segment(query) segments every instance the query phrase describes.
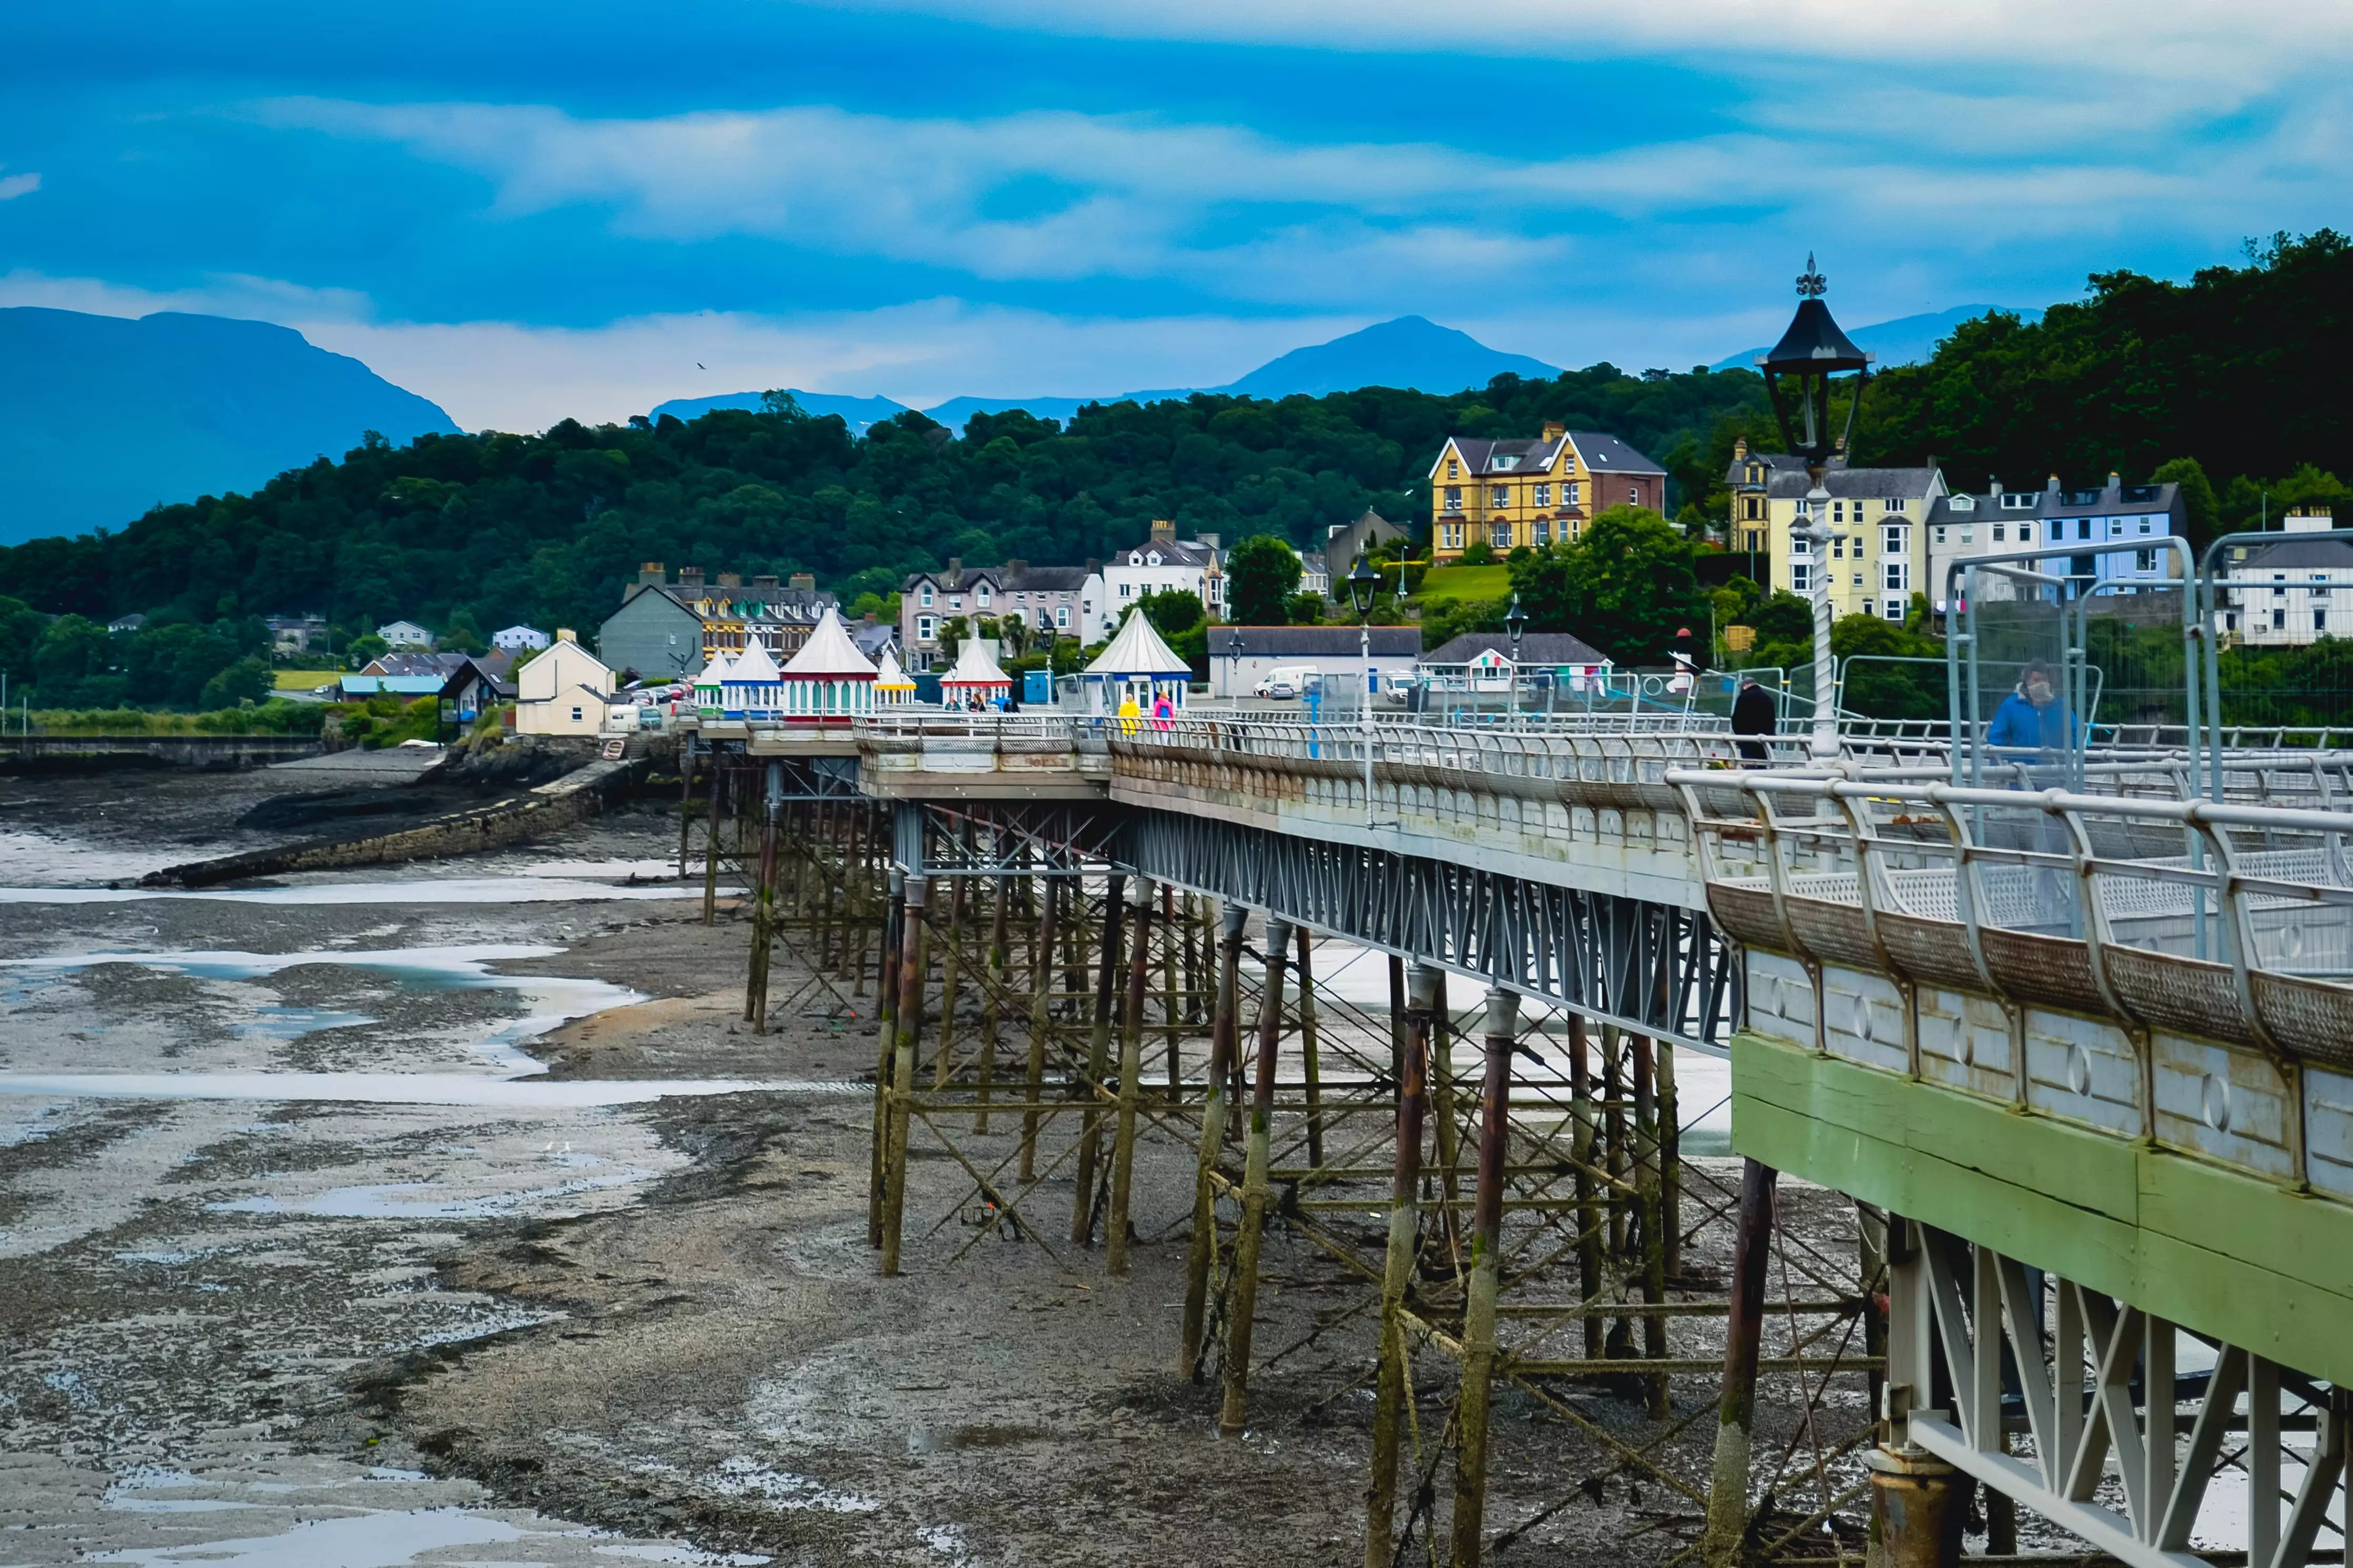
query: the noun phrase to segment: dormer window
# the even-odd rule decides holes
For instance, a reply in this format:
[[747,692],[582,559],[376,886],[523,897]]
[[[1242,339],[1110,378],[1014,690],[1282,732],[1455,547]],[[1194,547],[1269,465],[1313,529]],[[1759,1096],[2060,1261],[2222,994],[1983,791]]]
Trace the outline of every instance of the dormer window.
[[1143,564],[1143,554],[1139,552],[1131,553],[1130,560],[1130,565],[1134,566]]
[[1955,495],[1948,498],[1947,503],[1949,510],[1957,511],[1974,511],[1974,498],[1967,495]]
[[1159,552],[1154,552],[1147,555],[1145,563],[1155,568],[1163,563],[1163,558]]

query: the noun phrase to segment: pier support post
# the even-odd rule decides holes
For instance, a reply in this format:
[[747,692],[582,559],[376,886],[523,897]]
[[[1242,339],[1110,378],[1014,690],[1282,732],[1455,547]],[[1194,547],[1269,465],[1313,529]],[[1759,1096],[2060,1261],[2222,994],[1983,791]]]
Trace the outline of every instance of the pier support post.
[[1293,929],[1288,920],[1270,916],[1265,944],[1266,976],[1261,1002],[1251,1110],[1247,1145],[1241,1219],[1237,1238],[1234,1282],[1227,1331],[1220,1429],[1224,1436],[1239,1436],[1246,1423],[1250,1357],[1258,1281],[1258,1269],[1268,1196],[1272,1115],[1279,1043],[1282,1030],[1284,968]]
[[926,965],[925,879],[910,875],[904,882],[904,924],[894,1031],[895,1039],[886,1134],[881,1273],[887,1277],[898,1275],[908,1170],[908,1147]]
[[885,937],[886,945],[877,1035],[878,1038],[871,1146],[869,1247],[881,1247],[882,1237],[883,1185],[889,1130],[890,1087],[896,1047],[897,984],[905,925],[904,873],[895,867],[889,873],[889,903]]
[[1392,1190],[1381,1298],[1381,1320],[1365,1552],[1365,1568],[1393,1568],[1396,1500],[1407,1388],[1406,1362],[1409,1352],[1400,1316],[1411,1289],[1420,1246],[1418,1196],[1428,1103],[1427,1058],[1437,992],[1437,971],[1414,964],[1408,994],[1400,959],[1391,957],[1393,1010],[1392,1053],[1397,1099]]
[[1747,1499],[1761,1333],[1775,1208],[1777,1172],[1751,1158],[1744,1162],[1718,1426],[1715,1433],[1706,1526],[1700,1552],[1704,1568],[1730,1568],[1740,1559],[1747,1525]]
[[1863,1458],[1870,1473],[1872,1509],[1866,1563],[1869,1568],[1955,1568],[1960,1560],[1965,1514],[1965,1490],[1954,1468],[1922,1452],[1880,1447],[1867,1449]]
[[[1574,1188],[1576,1195],[1580,1300],[1592,1300],[1600,1293],[1605,1279],[1603,1212],[1592,1170],[1599,1151],[1599,1129],[1589,1063],[1588,1026],[1583,1015],[1573,1012],[1567,1016],[1568,1050],[1575,1125],[1572,1134],[1572,1154],[1575,1163]],[[1603,1352],[1604,1322],[1590,1314],[1582,1321],[1585,1359],[1599,1359]]]
[[1151,973],[1152,884],[1139,878],[1130,889],[1131,915],[1134,925],[1121,1035],[1117,1116],[1114,1133],[1109,1214],[1106,1222],[1106,1269],[1112,1275],[1126,1273],[1133,1163],[1141,1084],[1145,1015]]
[[1239,965],[1248,912],[1244,906],[1226,902],[1221,909],[1217,963],[1218,989],[1212,1021],[1211,1049],[1198,1156],[1196,1190],[1179,1361],[1180,1375],[1189,1381],[1198,1378],[1205,1337],[1208,1289],[1216,1255],[1215,1175],[1222,1147],[1229,1083],[1238,1044]]
[[1464,1322],[1464,1353],[1458,1416],[1459,1438],[1451,1527],[1451,1559],[1454,1568],[1475,1568],[1481,1558],[1493,1370],[1497,1352],[1495,1323],[1500,1276],[1501,1224],[1508,1132],[1512,1054],[1516,1044],[1518,997],[1498,986],[1488,991],[1484,1014],[1482,1091]]
[[[1009,956],[1008,909],[1013,890],[1013,879],[1001,874],[987,889],[992,903],[990,934],[987,970],[987,994],[981,1020],[977,1078],[978,1110],[973,1126],[976,1135],[986,1135],[989,1130],[989,1116],[998,1049],[1001,1001],[1006,988]],[[1001,841],[994,853],[1002,856]]]
[[1098,960],[1093,1002],[1093,1022],[1084,1077],[1078,1089],[1084,1095],[1080,1147],[1076,1157],[1075,1193],[1071,1235],[1073,1245],[1092,1245],[1103,1122],[1102,1087],[1109,1069],[1115,986],[1119,984],[1126,878],[1116,873],[1108,878],[1103,907],[1103,940]]
[[721,818],[726,805],[724,755],[714,749],[711,760],[707,808],[706,856],[704,876],[702,922],[706,927],[714,925]]
[[1321,1170],[1324,1163],[1324,1126],[1322,1110],[1318,1028],[1311,958],[1312,934],[1302,925],[1296,934],[1299,1019],[1307,1119],[1306,1146],[1309,1167]]
[[772,760],[766,767],[760,857],[754,910],[751,961],[747,976],[744,1018],[753,1024],[754,1036],[766,1035],[768,981],[776,922],[776,898],[778,820],[782,808],[782,763]]

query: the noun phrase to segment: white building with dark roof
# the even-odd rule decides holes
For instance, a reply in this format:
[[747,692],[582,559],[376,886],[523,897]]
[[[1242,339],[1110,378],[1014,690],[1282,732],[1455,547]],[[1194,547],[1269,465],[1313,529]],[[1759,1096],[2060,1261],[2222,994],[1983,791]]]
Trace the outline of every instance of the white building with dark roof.
[[1370,657],[1368,660],[1356,624],[1321,626],[1213,626],[1207,629],[1206,645],[1209,695],[1219,698],[1248,698],[1274,669],[1314,668],[1327,695],[1345,693],[1349,701],[1365,689],[1368,668],[1381,691],[1413,676],[1420,653],[1420,628],[1411,626],[1366,627]]
[[1538,548],[1580,537],[1585,523],[1609,507],[1630,503],[1664,515],[1664,469],[1616,437],[1602,432],[1573,431],[1552,422],[1535,440],[1504,440],[1454,437],[1444,442],[1430,473],[1432,496],[1432,563],[1443,564],[1482,542],[1501,552],[1524,545]]
[[1147,542],[1113,554],[1103,567],[1107,619],[1112,623],[1149,594],[1174,591],[1189,592],[1200,598],[1210,618],[1218,618],[1224,613],[1222,556],[1219,536],[1206,535],[1195,541],[1177,540],[1171,521],[1154,521]]
[[2331,507],[2315,506],[2290,512],[2279,542],[2227,546],[2219,563],[2221,588],[2216,611],[2216,630],[2223,639],[2260,647],[2306,646],[2325,637],[2353,637],[2353,537],[2335,532]]
[[2095,580],[2107,594],[2179,585],[2179,557],[2161,541],[2186,531],[2186,506],[2176,483],[2126,485],[2112,471],[2103,486],[2067,489],[2054,474],[2042,489],[2007,489],[1996,479],[1985,493],[1954,493],[1939,499],[1927,516],[1928,571],[1922,587],[1938,611],[1946,609],[1952,565],[1975,557],[2011,554],[2041,545],[2060,552],[2030,563],[2047,574]]

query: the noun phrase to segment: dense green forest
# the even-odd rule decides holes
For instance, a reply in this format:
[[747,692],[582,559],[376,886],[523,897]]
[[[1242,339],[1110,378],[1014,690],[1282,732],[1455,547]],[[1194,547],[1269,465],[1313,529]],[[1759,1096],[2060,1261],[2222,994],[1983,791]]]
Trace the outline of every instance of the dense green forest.
[[894,587],[906,571],[963,560],[1077,563],[1143,539],[1153,518],[1175,519],[1181,532],[1275,533],[1305,547],[1370,506],[1400,520],[1427,514],[1426,470],[1445,434],[1532,432],[1548,418],[1611,430],[1658,454],[1694,453],[1716,424],[1756,407],[1757,379],[1742,372],[1637,377],[1603,365],[1542,383],[1503,377],[1485,390],[1444,397],[1383,388],[1269,403],[1206,394],[1177,402],[1088,406],[1063,427],[1018,412],[974,417],[961,439],[917,413],[900,416],[855,440],[839,417],[812,418],[792,405],[592,428],[567,420],[542,435],[428,436],[398,449],[379,442],[281,476],[258,492],[159,508],[116,533],[34,542],[0,552],[0,592],[48,613],[73,611],[96,619],[170,609],[194,620],[316,610],[353,628],[400,615],[438,627],[461,609],[481,628],[520,620],[594,627],[644,560],[753,573],[808,571],[846,595]]
[[[353,633],[397,616],[470,637],[515,620],[594,628],[644,560],[751,574],[808,571],[846,597],[893,588],[903,573],[945,561],[1079,563],[1142,538],[1155,517],[1236,542],[1267,532],[1305,548],[1367,507],[1425,526],[1428,465],[1445,435],[1532,437],[1547,419],[1619,434],[1670,469],[1670,507],[1686,525],[1722,522],[1721,479],[1736,438],[1778,446],[1760,380],[1746,371],[1628,374],[1604,363],[1541,382],[1509,376],[1452,397],[1382,388],[1271,402],[1208,395],[1151,405],[1088,405],[1063,426],[1018,411],[974,417],[962,437],[913,412],[875,426],[865,438],[791,405],[590,428],[568,420],[541,435],[428,436],[398,449],[380,440],[280,476],[259,491],[160,507],[118,531],[0,549],[0,671],[48,687],[94,682],[132,700],[188,704],[226,690],[215,679],[259,651],[260,615],[317,611]],[[2333,385],[2353,352],[2345,302],[2353,296],[2353,243],[2328,230],[2250,247],[2242,265],[2204,268],[2182,285],[2119,271],[2093,276],[2084,302],[2053,306],[2040,324],[1996,314],[1962,327],[1927,364],[1893,369],[1873,380],[1857,428],[1860,463],[1941,462],[1957,488],[2126,475],[2184,479],[2195,533],[2249,523],[2294,501],[2341,500],[2353,450]],[[1617,603],[1589,562],[1562,564],[1561,605]],[[64,614],[104,621],[135,610],[152,617],[138,639],[106,638]],[[1483,604],[1448,611],[1465,626],[1502,614]],[[1631,640],[1650,649],[1663,606]]]

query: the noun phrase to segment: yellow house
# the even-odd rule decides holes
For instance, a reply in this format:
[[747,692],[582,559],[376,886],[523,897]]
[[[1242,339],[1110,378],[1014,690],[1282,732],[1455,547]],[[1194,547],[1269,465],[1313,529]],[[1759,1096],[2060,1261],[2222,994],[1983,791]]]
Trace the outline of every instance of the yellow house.
[[1823,477],[1825,521],[1839,534],[1820,549],[1813,540],[1792,535],[1800,520],[1811,521],[1810,481],[1800,460],[1788,455],[1751,453],[1744,440],[1737,442],[1725,478],[1730,499],[1729,543],[1741,573],[1763,585],[1810,596],[1820,574],[1827,577],[1833,616],[1864,614],[1901,622],[1915,591],[1930,591],[1926,520],[1931,508],[1948,492],[1938,468],[1855,468],[1835,455]]
[[1663,514],[1664,470],[1630,446],[1602,432],[1570,432],[1561,424],[1548,423],[1536,441],[1449,437],[1430,469],[1433,563],[1441,564],[1481,542],[1504,553],[1523,544],[1538,548],[1579,537],[1587,521],[1612,505],[1633,504]]
[[517,672],[516,731],[520,733],[592,736],[602,732],[609,700],[617,687],[615,673],[581,646],[571,629],[559,629],[554,642]]

